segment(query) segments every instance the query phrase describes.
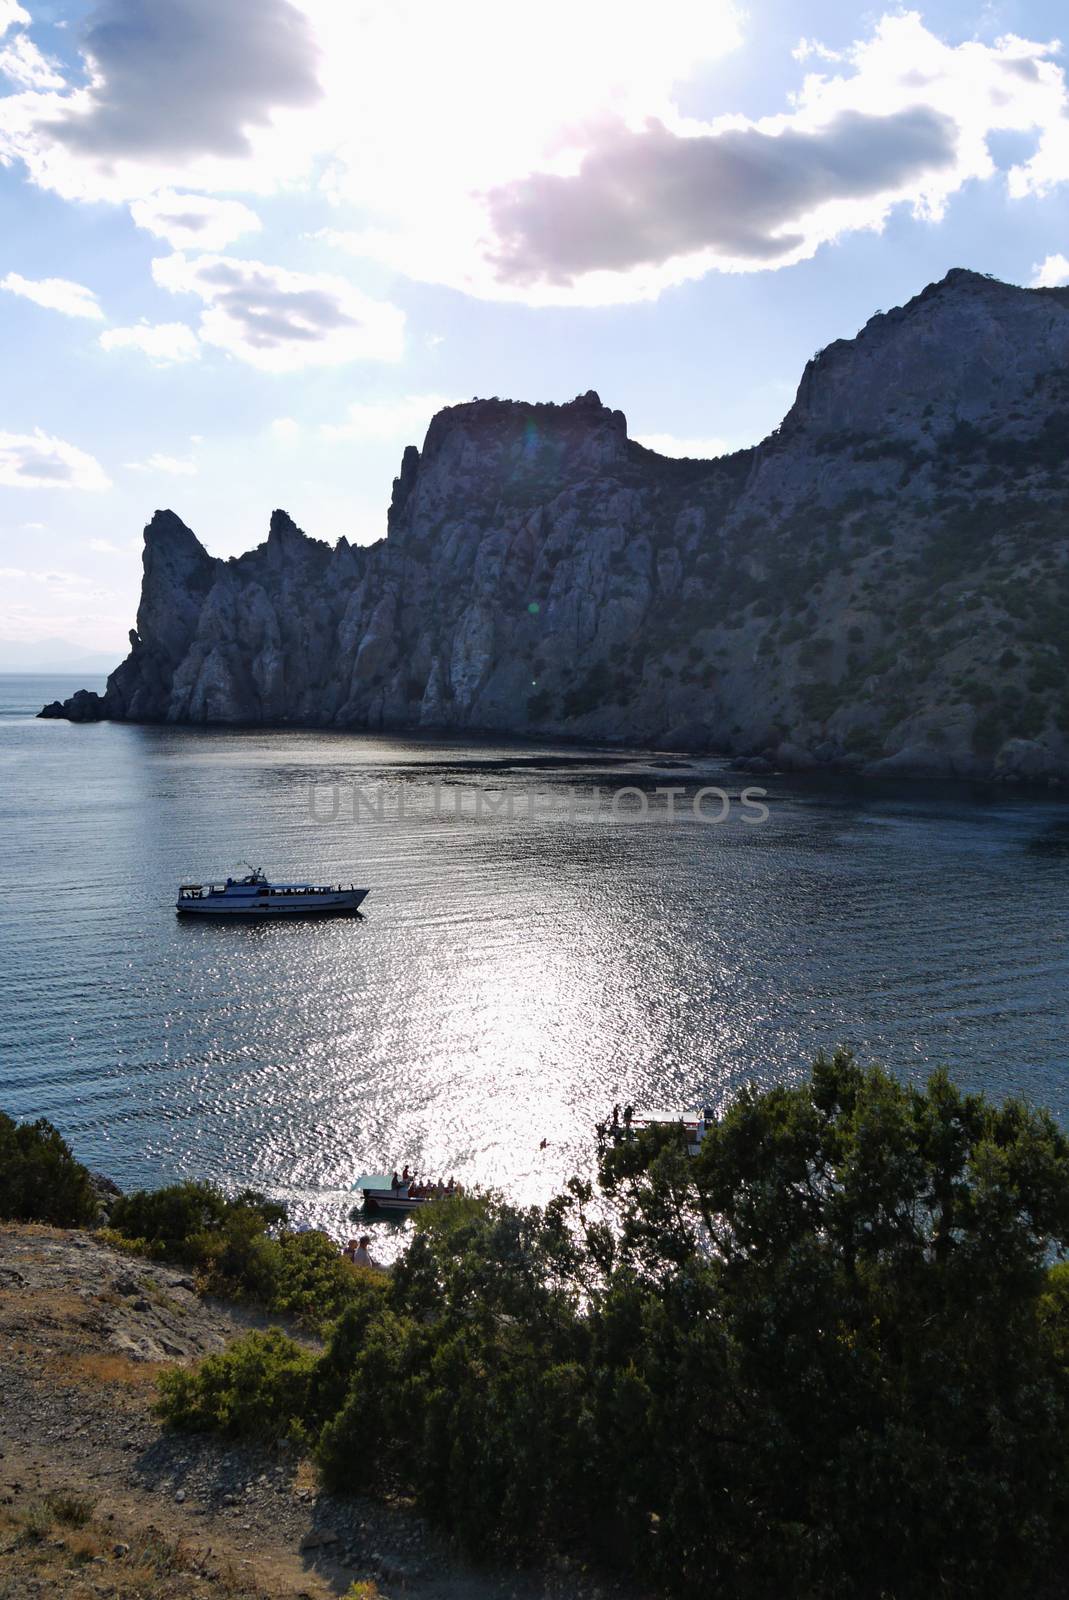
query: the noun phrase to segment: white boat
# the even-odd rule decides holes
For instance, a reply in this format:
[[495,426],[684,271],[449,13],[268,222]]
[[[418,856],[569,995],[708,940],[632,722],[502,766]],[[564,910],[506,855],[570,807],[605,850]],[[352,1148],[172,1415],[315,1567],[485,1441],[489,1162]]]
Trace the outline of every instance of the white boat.
[[306,883],[270,883],[260,868],[250,868],[246,876],[236,878],[228,877],[222,882],[180,885],[175,911],[182,915],[275,918],[281,916],[303,916],[357,911],[370,890],[352,885],[317,885]]
[[670,1124],[681,1127],[688,1153],[697,1156],[704,1138],[716,1121],[715,1113],[711,1107],[671,1112],[661,1111],[647,1112],[642,1118],[636,1119],[639,1126],[652,1126]]
[[674,1126],[681,1129],[688,1154],[697,1155],[705,1137],[715,1123],[716,1115],[712,1107],[679,1111],[653,1110],[616,1121],[607,1121],[598,1125],[599,1138],[616,1144],[631,1137],[643,1130],[656,1127]]
[[421,1186],[414,1180],[401,1180],[394,1182],[394,1175],[386,1174],[364,1175],[353,1184],[351,1192],[363,1194],[364,1210],[408,1214],[436,1200],[461,1191],[459,1186],[454,1185],[452,1190],[437,1184],[431,1193],[417,1193]]

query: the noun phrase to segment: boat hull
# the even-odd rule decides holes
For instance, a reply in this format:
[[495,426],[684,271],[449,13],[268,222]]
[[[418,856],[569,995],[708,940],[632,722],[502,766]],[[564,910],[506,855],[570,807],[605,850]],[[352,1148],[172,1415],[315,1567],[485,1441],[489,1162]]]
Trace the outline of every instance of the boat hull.
[[430,1197],[414,1197],[378,1195],[364,1191],[363,1208],[365,1212],[383,1212],[397,1214],[405,1214],[410,1213],[432,1202]]
[[365,888],[328,894],[302,896],[293,894],[272,896],[242,904],[233,897],[225,896],[182,899],[176,903],[176,913],[183,917],[233,918],[271,920],[283,917],[302,917],[351,913],[356,912],[370,891]]

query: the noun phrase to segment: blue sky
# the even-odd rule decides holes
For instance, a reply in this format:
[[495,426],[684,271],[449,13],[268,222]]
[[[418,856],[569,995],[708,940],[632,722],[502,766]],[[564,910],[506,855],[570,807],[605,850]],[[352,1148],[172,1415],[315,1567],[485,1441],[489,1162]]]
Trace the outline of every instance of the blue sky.
[[961,264],[1022,284],[1069,282],[1069,103],[1059,29],[1069,18],[1052,0],[853,11],[842,4],[663,0],[662,4],[398,0],[104,0],[96,5],[0,0],[0,573],[0,641],[60,636],[120,656],[137,606],[142,528],[156,506],[175,508],[215,554],[232,555],[262,540],[275,505],[317,537],[367,542],[383,534],[392,476],[438,405],[483,394],[562,401],[590,388],[627,414],[632,435],[672,453],[711,453],[757,441],[781,420],[812,352]]

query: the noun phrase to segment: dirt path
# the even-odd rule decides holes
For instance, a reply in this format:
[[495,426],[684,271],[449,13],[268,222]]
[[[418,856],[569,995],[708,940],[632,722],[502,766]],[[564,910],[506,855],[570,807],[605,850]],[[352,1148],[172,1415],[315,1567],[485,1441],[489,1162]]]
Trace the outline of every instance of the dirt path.
[[202,1301],[184,1272],[122,1255],[89,1233],[0,1225],[0,1600],[27,1600],[60,1594],[76,1599],[161,1600],[204,1594],[319,1600],[345,1593],[354,1582],[369,1581],[366,1600],[377,1594],[413,1600],[603,1600],[608,1594],[571,1569],[540,1575],[479,1571],[462,1565],[410,1509],[377,1501],[340,1499],[318,1491],[311,1466],[288,1451],[262,1451],[164,1431],[150,1414],[156,1375],[164,1364],[196,1359],[264,1320],[231,1305]]

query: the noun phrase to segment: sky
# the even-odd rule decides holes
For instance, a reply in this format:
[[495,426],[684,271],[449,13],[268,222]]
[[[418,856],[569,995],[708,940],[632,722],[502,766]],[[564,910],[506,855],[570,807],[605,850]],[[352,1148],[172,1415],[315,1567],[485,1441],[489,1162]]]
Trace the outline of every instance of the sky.
[[1022,285],[1069,283],[1069,15],[1062,0],[935,0],[917,9],[854,8],[835,0],[581,0],[127,0],[0,0],[0,641],[64,640],[121,658],[136,611],[143,526],[159,506],[176,510],[214,555],[232,556],[263,541],[274,506],[320,539],[377,540],[405,444],[419,442],[438,407],[477,396],[563,401],[592,388],[628,417],[630,435],[668,454],[712,455],[757,442],[783,419],[809,356],[961,265]]

